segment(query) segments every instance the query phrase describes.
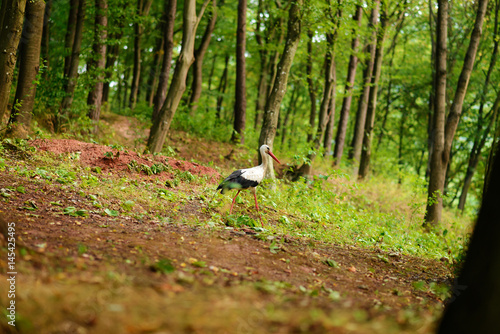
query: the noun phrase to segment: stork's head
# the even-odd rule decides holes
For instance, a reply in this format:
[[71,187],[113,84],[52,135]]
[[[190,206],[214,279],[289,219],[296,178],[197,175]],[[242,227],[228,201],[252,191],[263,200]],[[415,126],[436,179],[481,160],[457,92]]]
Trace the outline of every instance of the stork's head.
[[270,156],[279,164],[281,164],[280,162],[272,152],[269,146],[264,144],[260,148],[261,155],[264,157],[264,154],[268,154]]

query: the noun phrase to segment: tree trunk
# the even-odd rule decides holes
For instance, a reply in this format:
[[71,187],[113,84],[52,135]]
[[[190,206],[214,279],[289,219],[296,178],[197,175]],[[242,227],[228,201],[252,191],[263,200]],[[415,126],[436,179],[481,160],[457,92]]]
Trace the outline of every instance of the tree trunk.
[[216,21],[217,17],[217,7],[216,0],[213,0],[212,3],[213,10],[212,15],[207,25],[203,36],[199,46],[195,51],[195,61],[193,65],[193,79],[191,89],[191,96],[190,100],[191,116],[195,116],[195,112],[198,107],[198,102],[201,96],[202,88],[202,74],[203,62],[205,54],[209,46],[211,39],[212,34],[215,28]]
[[103,82],[106,57],[107,21],[107,15],[108,5],[107,0],[95,0],[95,22],[93,48],[93,56],[95,57],[90,64],[91,65],[89,70],[95,73],[95,79],[96,81],[88,95],[87,103],[89,107],[88,116],[92,121],[93,124],[92,133],[97,134],[98,130],[98,122],[100,117],[103,89]]
[[24,15],[26,4],[26,0],[2,0],[2,8],[5,1],[5,12],[4,14],[2,28],[0,32],[0,56],[0,72],[1,76],[0,83],[0,128],[3,126],[6,113],[10,95],[11,87],[17,56],[17,50],[22,32]]
[[323,145],[325,150],[324,156],[328,156],[333,154],[332,149],[332,145],[335,121],[336,96],[336,75],[334,71],[334,82],[331,95],[330,101],[328,109],[328,118],[325,136],[324,137],[324,141]]
[[177,61],[171,84],[169,88],[167,96],[157,118],[154,119],[151,129],[147,145],[147,149],[151,153],[156,153],[161,151],[165,141],[172,121],[178,106],[186,87],[186,78],[190,67],[194,61],[194,45],[196,37],[196,31],[202,16],[208,4],[209,0],[205,0],[198,17],[196,13],[196,0],[185,0],[184,4],[183,19],[183,34],[181,51]]
[[36,76],[39,70],[39,65],[41,46],[42,32],[44,17],[45,2],[42,0],[33,0],[26,3],[25,19],[19,51],[20,58],[18,82],[14,102],[14,107],[9,120],[11,126],[7,135],[17,138],[27,138],[31,123],[32,113],[36,90]]
[[358,106],[355,123],[354,132],[351,144],[351,149],[349,155],[349,159],[355,161],[355,166],[354,174],[358,174],[358,161],[360,161],[364,130],[366,121],[366,115],[368,104],[368,100],[370,92],[370,84],[372,79],[373,67],[375,58],[375,54],[377,37],[377,27],[376,29],[379,13],[380,0],[374,0],[373,6],[370,19],[370,26],[372,33],[370,41],[366,48],[367,59],[366,66],[363,72],[363,89],[358,101]]
[[162,67],[160,74],[157,90],[154,100],[154,104],[152,117],[153,123],[158,117],[159,113],[163,106],[166,96],[168,85],[170,69],[171,69],[172,53],[174,44],[173,35],[177,1],[173,0],[166,0],[166,12],[167,18],[165,26],[164,37],[165,40]]
[[[274,84],[266,104],[263,122],[259,139],[259,146],[266,144],[272,149],[276,132],[277,121],[279,116],[280,105],[286,90],[288,75],[300,40],[301,26],[301,8],[304,4],[304,0],[298,0],[292,2],[289,10],[288,29],[284,50],[280,61],[278,65],[278,70]],[[274,178],[273,162],[268,164],[266,172],[266,177]]]
[[371,155],[371,150],[376,109],[378,87],[381,71],[383,55],[385,35],[388,24],[388,19],[386,9],[383,10],[381,17],[380,27],[378,33],[373,73],[366,116],[364,133],[363,134],[362,151],[358,174],[358,179],[364,179],[368,174]]
[[[481,156],[481,152],[485,144],[492,126],[496,124],[500,100],[500,94],[498,94],[495,102],[492,108],[492,115],[485,130],[483,130],[483,112],[486,101],[486,97],[491,76],[496,63],[499,43],[498,33],[500,1],[497,0],[495,8],[495,19],[493,33],[493,37],[494,45],[488,69],[482,91],[480,94],[480,106],[478,111],[479,117],[477,124],[477,130],[474,139],[474,144],[469,156],[468,165],[457,209],[464,210],[467,196],[470,185]],[[481,132],[482,134],[482,138],[480,138]]]
[[[492,113],[491,118],[486,128],[482,133],[482,137],[479,141],[475,141],[472,149],[469,156],[468,165],[458,205],[458,209],[463,211],[465,207],[466,200],[469,188],[471,184],[472,180],[474,174],[481,157],[481,152],[485,145],[492,125],[497,123],[498,114],[500,105],[500,94],[498,94],[493,107],[492,108]],[[482,124],[478,127],[482,128]],[[483,129],[478,129],[479,132]]]
[[428,1],[429,19],[429,29],[431,48],[431,58],[430,60],[432,72],[432,81],[431,90],[429,94],[428,123],[427,128],[428,138],[427,143],[428,159],[425,174],[426,179],[428,179],[430,172],[430,165],[433,147],[434,137],[434,119],[433,112],[435,109],[435,102],[436,80],[435,66],[436,52],[436,41],[434,35],[433,22],[435,22],[435,17],[433,11],[433,6],[432,1]]
[[70,6],[68,19],[67,28],[65,36],[65,45],[64,43],[65,48],[64,69],[64,77],[67,78],[69,77],[71,62],[73,54],[73,44],[75,40],[75,34],[78,16],[80,6],[81,2],[85,2],[85,0],[70,0]]
[[221,115],[222,105],[223,101],[226,90],[227,85],[228,67],[229,59],[229,55],[226,55],[225,60],[225,66],[219,83],[216,110],[216,118],[218,119],[222,119],[222,113]]
[[247,0],[238,0],[238,19],[236,37],[237,35],[236,56],[236,77],[235,94],[234,117],[233,131],[231,139],[232,143],[239,143],[244,144],[244,133],[246,122],[246,63],[245,59],[246,43],[246,20]]
[[500,212],[497,207],[500,202],[500,155],[496,154],[495,161],[492,167],[491,180],[483,199],[480,212],[469,245],[463,268],[453,288],[452,297],[445,310],[438,330],[438,334],[459,333],[498,333],[498,314],[500,314],[500,289],[498,277],[500,276],[500,227]]
[[298,86],[296,85],[293,90],[292,93],[288,107],[286,110],[286,113],[282,124],[281,139],[281,146],[283,149],[286,139],[286,137],[288,128],[288,124],[292,111],[296,109],[296,104],[299,96],[298,91]]
[[358,31],[361,26],[361,22],[363,10],[362,5],[356,5],[356,13],[353,19],[357,22],[358,29],[353,29],[353,34],[354,36],[351,43],[352,52],[350,56],[348,68],[347,79],[344,95],[337,132],[333,157],[334,158],[333,162],[334,166],[339,166],[343,153],[345,138],[347,130],[348,120],[352,99],[352,91],[354,84],[358,61],[357,55],[359,44],[359,38]]
[[[150,69],[148,73],[148,77],[146,91],[146,101],[149,107],[152,107],[154,102],[154,95],[156,91],[157,77],[157,73],[159,72],[161,64],[161,57],[160,57],[163,52],[164,46],[164,40],[163,36],[156,36],[156,42],[154,50],[153,60]],[[161,28],[162,32],[166,19],[166,14],[164,13],[162,21],[157,28]]]
[[43,78],[47,79],[48,72],[50,64],[49,54],[50,44],[49,46],[50,38],[50,23],[49,19],[50,19],[53,0],[46,0],[45,13],[43,24],[43,29],[41,47],[41,55],[44,62],[45,70],[43,73]]
[[312,61],[313,53],[313,41],[314,33],[313,29],[309,29],[308,32],[307,55],[306,73],[307,77],[307,81],[309,94],[310,104],[309,127],[307,135],[307,143],[312,143],[315,127],[316,118],[317,116],[316,91],[313,78],[313,59]]
[[431,169],[428,190],[428,197],[427,208],[425,218],[425,226],[436,225],[441,221],[442,201],[442,196],[444,189],[444,180],[453,139],[461,116],[463,103],[482,32],[482,28],[488,0],[480,0],[478,4],[478,9],[473,31],[470,39],[470,43],[465,57],[462,69],[458,82],[450,112],[445,122],[446,104],[446,45],[447,23],[443,22],[447,16],[447,1],[440,0],[438,12],[438,40],[437,59],[436,63],[441,63],[436,68],[436,108],[434,118],[434,139],[433,150],[431,160]]
[[61,129],[62,122],[66,120],[68,116],[67,114],[72,104],[78,76],[78,69],[81,45],[83,34],[86,4],[86,0],[80,0],[79,2],[78,13],[75,28],[74,40],[72,44],[72,52],[70,64],[64,87],[65,95],[61,103],[58,115],[56,116],[54,129],[58,133]]
[[[141,75],[141,53],[142,55],[141,46],[142,35],[144,29],[143,25],[139,22],[134,22],[134,58],[133,75],[132,79],[130,95],[129,100],[129,106],[132,110],[136,107],[137,100]],[[136,20],[140,20],[140,18],[148,15],[152,2],[152,0],[137,0],[137,15]]]

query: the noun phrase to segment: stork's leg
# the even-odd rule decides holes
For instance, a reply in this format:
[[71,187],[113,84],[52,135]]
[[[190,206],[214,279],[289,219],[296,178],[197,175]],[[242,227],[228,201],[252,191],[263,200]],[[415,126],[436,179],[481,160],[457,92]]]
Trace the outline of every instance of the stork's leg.
[[[256,188],[253,188],[253,192],[255,201],[255,204],[257,212],[259,212],[259,210],[256,194]],[[259,219],[261,223],[262,227],[264,227],[263,223],[261,219],[260,215],[258,215],[259,217]]]
[[236,195],[233,199],[232,204],[230,209],[230,213],[231,215],[232,211],[236,198],[239,194],[241,190],[238,190],[237,194]]

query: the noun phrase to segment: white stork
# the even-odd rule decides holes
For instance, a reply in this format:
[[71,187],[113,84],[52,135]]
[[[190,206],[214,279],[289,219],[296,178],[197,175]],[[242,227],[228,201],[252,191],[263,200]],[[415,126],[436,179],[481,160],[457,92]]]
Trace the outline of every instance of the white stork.
[[259,150],[262,158],[262,164],[252,168],[244,169],[240,169],[233,172],[219,185],[216,191],[221,190],[221,195],[232,189],[239,189],[231,204],[230,213],[231,215],[235,201],[241,190],[251,188],[254,194],[256,210],[259,211],[256,194],[256,186],[262,182],[270,157],[274,159],[279,165],[280,163],[268,145],[262,145]]

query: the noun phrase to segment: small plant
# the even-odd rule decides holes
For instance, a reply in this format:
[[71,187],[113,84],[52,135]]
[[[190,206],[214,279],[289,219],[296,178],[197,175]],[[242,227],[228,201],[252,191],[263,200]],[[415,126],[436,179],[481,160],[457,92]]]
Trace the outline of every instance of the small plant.
[[163,274],[169,274],[174,272],[175,268],[171,260],[167,259],[161,259],[154,264],[150,266],[150,269],[155,272],[159,272]]
[[70,206],[71,207],[65,207],[67,208],[63,209],[63,214],[75,217],[86,217],[88,216],[88,212],[84,209],[78,209],[74,207]]

